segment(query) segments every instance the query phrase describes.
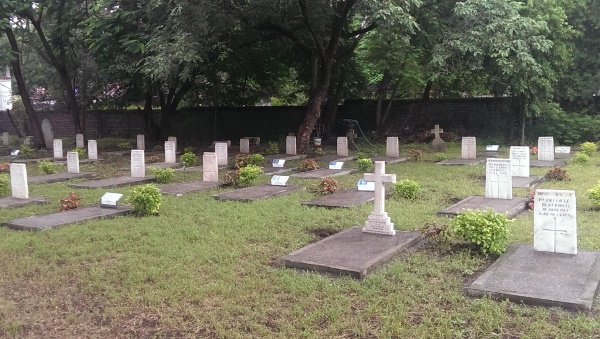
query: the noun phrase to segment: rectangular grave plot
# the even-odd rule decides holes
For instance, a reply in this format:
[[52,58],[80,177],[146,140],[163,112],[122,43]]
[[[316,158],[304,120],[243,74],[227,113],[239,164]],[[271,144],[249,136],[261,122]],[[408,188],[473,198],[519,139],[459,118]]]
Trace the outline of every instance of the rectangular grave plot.
[[468,210],[486,210],[491,208],[497,213],[506,213],[508,218],[513,218],[526,210],[527,208],[526,204],[528,199],[524,198],[502,199],[492,199],[481,196],[470,196],[451,206],[445,209],[438,211],[437,214],[441,216],[453,217],[458,214]]
[[301,188],[301,186],[292,185],[288,186],[259,185],[226,192],[212,196],[218,200],[229,200],[247,202],[274,197],[291,193]]
[[48,174],[46,175],[32,176],[28,178],[28,184],[39,184],[60,182],[67,181],[74,179],[79,179],[83,178],[88,179],[94,177],[95,173],[88,172],[72,173],[64,172],[60,172],[62,173]]
[[85,188],[89,189],[102,188],[114,188],[128,186],[143,184],[153,182],[155,178],[148,177],[140,178],[136,178],[124,176],[124,177],[109,178],[105,179],[89,181],[84,182],[75,184],[70,184],[69,187],[76,188]]
[[193,182],[188,182],[171,184],[167,185],[163,185],[159,187],[162,194],[166,195],[170,195],[181,196],[185,194],[204,191],[219,187],[221,185],[217,182],[203,181],[197,181]]
[[349,208],[356,207],[374,200],[374,192],[366,191],[359,191],[355,189],[349,189],[343,191],[334,193],[329,195],[322,196],[313,200],[304,202],[302,203],[303,205],[314,206],[329,208]]
[[350,174],[356,171],[355,169],[344,169],[340,170],[328,169],[320,169],[312,171],[297,173],[292,175],[293,177],[302,178],[311,178],[322,179],[324,178],[338,176]]

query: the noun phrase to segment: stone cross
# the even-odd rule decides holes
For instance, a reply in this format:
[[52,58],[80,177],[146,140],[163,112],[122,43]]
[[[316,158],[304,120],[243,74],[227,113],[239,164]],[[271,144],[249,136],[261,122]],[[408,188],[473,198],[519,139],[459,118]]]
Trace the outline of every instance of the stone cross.
[[553,137],[539,137],[538,140],[538,160],[549,161],[553,161],[554,159],[554,142]]
[[132,150],[131,153],[131,177],[138,178],[144,178],[145,176],[145,161],[144,150]]
[[143,134],[138,134],[136,139],[137,143],[136,148],[138,150],[145,150],[145,135]]
[[77,133],[76,136],[76,148],[79,148],[84,149],[85,145],[84,144],[84,135],[80,133]]
[[227,166],[228,164],[228,143],[226,142],[215,142],[215,151],[217,158],[217,164],[220,166]]
[[250,139],[246,138],[241,138],[240,141],[240,153],[242,153],[246,154],[250,153]]
[[435,135],[435,139],[437,140],[441,140],[440,134],[445,132],[442,130],[444,129],[440,129],[438,124],[437,123],[434,127],[434,129],[430,130],[430,133],[434,133]]
[[512,176],[521,177],[530,177],[530,152],[529,147],[525,146],[511,146],[510,149],[511,171]]
[[296,155],[297,153],[296,141],[296,136],[287,136],[286,139],[286,154],[292,155]]
[[362,230],[364,232],[391,235],[395,235],[394,225],[385,211],[385,183],[396,183],[396,174],[385,174],[385,161],[375,161],[375,173],[365,173],[363,179],[366,181],[370,181],[375,183],[374,201],[374,211],[371,213],[366,221]]
[[461,158],[464,159],[476,159],[476,138],[474,137],[464,137],[462,138],[461,147]]
[[214,152],[203,152],[203,181],[214,182],[218,182],[219,180],[218,171],[217,154]]
[[485,197],[495,199],[512,199],[512,183],[511,164],[511,160],[509,159],[488,158],[486,162],[486,178]]
[[93,160],[97,160],[98,158],[97,141],[95,140],[88,140],[88,159]]
[[337,137],[337,155],[340,156],[347,156],[349,155],[348,146],[348,138],[346,137]]
[[169,163],[172,164],[176,163],[176,142],[174,141],[166,141],[164,146],[165,156],[165,163]]
[[69,151],[68,153],[67,151],[67,172],[70,173],[80,173],[79,162],[79,156],[77,152],[73,151]]
[[9,133],[7,132],[3,132],[3,136],[2,137],[3,141],[3,145],[6,146],[10,145],[9,144]]
[[389,157],[397,158],[400,156],[399,153],[399,141],[398,137],[387,137],[386,142],[386,156]]
[[351,145],[356,146],[355,143],[356,138],[358,137],[354,130],[352,129],[351,129],[347,132],[346,136],[348,139],[348,143]]
[[53,142],[53,157],[56,158],[62,158],[64,157],[62,143],[62,139],[54,139]]
[[577,236],[576,213],[576,200],[575,191],[571,190],[559,190],[539,189],[535,191],[534,206],[534,250],[548,252],[577,255]]
[[29,199],[28,183],[27,178],[27,170],[25,164],[15,163],[10,163],[10,171],[11,187],[12,197],[16,199]]

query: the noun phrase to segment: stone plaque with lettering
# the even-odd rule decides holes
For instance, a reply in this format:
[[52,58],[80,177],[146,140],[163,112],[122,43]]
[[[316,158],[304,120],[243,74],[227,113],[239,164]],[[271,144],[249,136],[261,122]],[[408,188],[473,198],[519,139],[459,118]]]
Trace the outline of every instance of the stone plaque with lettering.
[[165,159],[165,163],[169,163],[173,164],[176,163],[176,145],[175,141],[166,141],[164,145]]
[[296,136],[287,136],[286,139],[286,154],[292,155],[296,155],[297,153],[296,141]]
[[476,138],[474,137],[463,137],[462,139],[461,158],[464,159],[476,159]]
[[228,164],[228,143],[226,142],[215,142],[215,152],[217,156],[217,164],[220,166],[227,166]]
[[538,140],[538,160],[549,161],[553,161],[554,159],[554,142],[553,137],[539,137]]
[[392,157],[397,158],[400,156],[399,153],[399,141],[398,137],[387,137],[386,142],[386,156],[388,157]]
[[529,147],[525,146],[511,146],[510,149],[511,171],[512,176],[521,177],[530,177],[530,152]]
[[337,155],[340,156],[347,156],[349,155],[348,146],[348,138],[346,137],[337,137]]
[[215,182],[219,182],[217,152],[203,152],[203,181]]
[[99,159],[98,158],[97,141],[95,140],[88,140],[88,159],[95,160]]
[[131,153],[131,177],[138,178],[144,178],[145,176],[145,161],[144,150],[132,150]]
[[77,152],[73,151],[69,151],[68,153],[67,151],[67,169],[68,173],[78,173],[80,172],[79,163],[79,156]]
[[54,158],[63,158],[64,156],[63,154],[62,139],[54,139],[53,142],[53,154]]
[[534,250],[539,251],[569,254],[577,255],[577,236],[576,213],[576,198],[575,191],[571,190],[559,190],[539,189],[535,191],[534,206]]
[[501,199],[512,199],[512,184],[511,163],[511,159],[504,159],[488,158],[486,162],[486,181],[485,196],[486,198]]

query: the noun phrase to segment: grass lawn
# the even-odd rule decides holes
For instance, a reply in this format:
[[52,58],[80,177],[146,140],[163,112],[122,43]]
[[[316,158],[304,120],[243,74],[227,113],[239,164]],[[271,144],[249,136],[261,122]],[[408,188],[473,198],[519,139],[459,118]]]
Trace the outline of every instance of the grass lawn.
[[[14,231],[0,226],[0,337],[41,338],[195,337],[258,338],[588,338],[600,335],[600,316],[597,311],[576,313],[553,308],[534,307],[467,297],[462,287],[495,259],[474,253],[464,246],[454,246],[448,251],[427,245],[398,258],[361,281],[326,276],[276,267],[277,258],[319,239],[315,229],[340,230],[363,223],[372,209],[372,203],[351,209],[329,209],[308,207],[299,204],[315,197],[318,180],[290,178],[289,184],[300,184],[308,188],[289,195],[250,203],[222,202],[210,197],[222,189],[176,197],[165,196],[159,216],[139,218],[131,216],[67,226],[43,232]],[[429,222],[446,223],[447,219],[435,216],[435,212],[469,195],[483,195],[485,165],[454,167],[432,164],[441,156],[425,151],[422,161],[414,161],[386,166],[386,172],[417,181],[424,188],[417,200],[389,199],[385,207],[398,230],[414,230]],[[571,181],[543,183],[540,188],[571,189],[576,190],[579,249],[600,250],[599,212],[585,193],[600,180],[600,154],[586,164],[565,166]],[[30,185],[30,194],[48,197],[51,204],[0,211],[0,222],[22,217],[57,212],[59,200],[72,192],[66,183]],[[533,243],[533,212],[527,212],[510,224],[510,242]],[[117,157],[103,164],[81,165],[81,170],[97,172],[100,177],[123,175],[118,168],[128,167],[128,157]],[[104,190],[77,190],[84,206],[97,204]],[[337,177],[341,188],[353,188],[362,174]],[[176,181],[198,180],[199,172],[176,173]],[[450,143],[447,157],[460,156],[459,144]],[[382,144],[361,151],[367,153],[385,153]],[[401,154],[407,155],[412,148],[428,149],[425,145],[402,146]],[[28,164],[29,175],[41,174],[35,164]],[[528,196],[528,189],[514,189],[514,196]],[[532,175],[543,175],[549,170],[532,168]],[[129,194],[131,187],[109,190]],[[267,182],[269,177],[264,175],[259,182]],[[357,168],[353,160],[346,166]]]

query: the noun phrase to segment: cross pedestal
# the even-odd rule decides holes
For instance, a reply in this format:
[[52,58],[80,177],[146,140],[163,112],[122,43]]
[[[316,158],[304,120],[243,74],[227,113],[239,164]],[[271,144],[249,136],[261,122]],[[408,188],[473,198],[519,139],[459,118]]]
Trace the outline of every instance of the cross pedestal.
[[375,182],[374,203],[374,211],[371,213],[366,221],[362,230],[364,232],[391,235],[395,235],[394,225],[385,211],[385,183],[396,183],[396,174],[385,174],[385,161],[375,161],[375,173],[364,173],[364,180],[368,181]]
[[441,128],[440,130],[439,125],[436,124],[434,127],[434,129],[430,130],[430,133],[434,133],[435,135],[435,139],[439,140],[440,138],[441,140],[440,134],[445,132]]

